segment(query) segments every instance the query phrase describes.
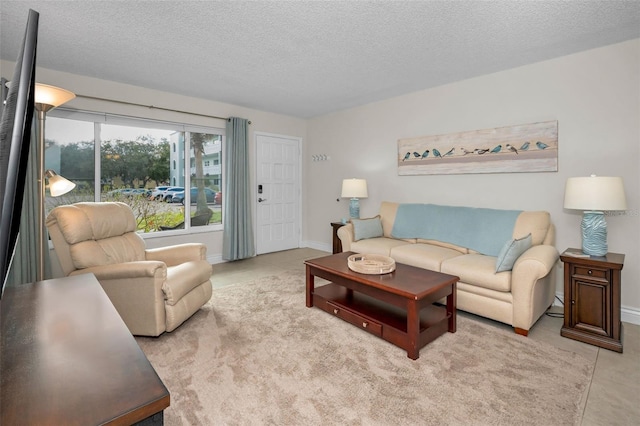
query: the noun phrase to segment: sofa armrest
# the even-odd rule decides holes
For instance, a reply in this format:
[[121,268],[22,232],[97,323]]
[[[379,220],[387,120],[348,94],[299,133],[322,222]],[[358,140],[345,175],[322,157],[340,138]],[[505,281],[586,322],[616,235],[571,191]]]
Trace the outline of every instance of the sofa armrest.
[[342,247],[342,252],[346,252],[351,250],[351,243],[354,242],[354,235],[353,224],[348,223],[338,229],[337,235],[341,241]]
[[554,269],[560,254],[555,247],[548,245],[538,245],[530,248],[518,258],[512,271],[513,321],[513,326],[527,331],[553,302],[555,291]]
[[555,247],[547,245],[538,245],[530,248],[526,251],[518,258],[513,267],[512,278],[519,282],[522,281],[534,281],[547,275],[555,265],[559,257],[559,253]]
[[206,246],[201,243],[188,243],[152,249],[148,249],[145,251],[147,260],[154,260],[163,262],[168,266],[175,266],[187,262],[197,260],[206,260]]

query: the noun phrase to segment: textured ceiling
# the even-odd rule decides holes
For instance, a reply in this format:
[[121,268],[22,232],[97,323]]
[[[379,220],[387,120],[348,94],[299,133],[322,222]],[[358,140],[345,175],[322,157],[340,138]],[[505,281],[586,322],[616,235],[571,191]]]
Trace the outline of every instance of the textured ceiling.
[[41,67],[306,118],[460,80],[626,40],[640,37],[640,1],[330,1],[43,1],[21,1],[1,0],[0,5],[0,59],[14,61],[22,38],[29,7],[40,12],[38,63]]

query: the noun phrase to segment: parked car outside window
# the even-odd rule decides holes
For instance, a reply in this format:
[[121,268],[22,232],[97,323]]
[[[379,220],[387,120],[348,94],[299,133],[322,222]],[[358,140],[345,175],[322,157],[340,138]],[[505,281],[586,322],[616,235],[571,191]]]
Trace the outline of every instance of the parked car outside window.
[[161,199],[160,196],[165,191],[170,187],[168,186],[157,186],[157,187],[153,189],[149,198],[151,200]]
[[147,197],[150,193],[150,190],[143,188],[121,188],[117,189],[107,192],[106,194],[108,197],[127,196],[125,197],[143,196]]
[[[184,204],[185,192],[184,190],[179,192],[174,193],[171,200],[172,203],[179,203]],[[208,188],[204,188],[207,203],[215,203],[216,192]],[[190,192],[191,204],[196,204],[197,200],[198,190],[197,188],[191,188]]]
[[161,200],[167,202],[171,202],[172,196],[177,192],[184,191],[184,187],[168,187],[161,195]]

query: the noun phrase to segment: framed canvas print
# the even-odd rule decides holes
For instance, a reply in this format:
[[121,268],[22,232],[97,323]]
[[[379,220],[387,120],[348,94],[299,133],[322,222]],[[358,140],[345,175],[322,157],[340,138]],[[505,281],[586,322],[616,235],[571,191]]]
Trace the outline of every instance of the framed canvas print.
[[557,171],[558,157],[558,121],[553,121],[535,123],[488,129],[402,139],[398,139],[398,175],[456,174],[479,173],[549,172]]

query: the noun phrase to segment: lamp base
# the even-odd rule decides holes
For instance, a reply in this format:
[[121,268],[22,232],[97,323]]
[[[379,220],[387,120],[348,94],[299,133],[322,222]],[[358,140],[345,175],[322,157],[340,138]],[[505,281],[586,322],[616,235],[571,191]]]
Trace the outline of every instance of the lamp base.
[[585,211],[583,214],[583,218],[581,224],[582,236],[583,244],[582,249],[583,253],[593,256],[604,256],[608,252],[607,239],[607,227],[603,212],[591,211]]
[[350,218],[355,219],[359,219],[360,215],[359,210],[359,199],[357,198],[351,198],[350,201],[349,210]]

